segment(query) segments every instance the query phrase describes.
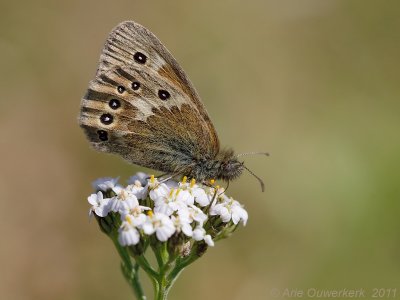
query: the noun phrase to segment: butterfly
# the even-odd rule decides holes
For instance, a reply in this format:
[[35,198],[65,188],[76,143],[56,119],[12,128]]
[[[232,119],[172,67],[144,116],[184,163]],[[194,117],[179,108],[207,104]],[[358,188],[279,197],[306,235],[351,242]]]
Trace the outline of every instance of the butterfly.
[[131,163],[160,171],[174,176],[184,175],[204,183],[212,179],[228,181],[238,178],[245,168],[259,180],[263,190],[265,186],[260,179],[244,166],[232,149],[221,149],[217,133],[199,96],[191,82],[177,62],[156,36],[143,26],[132,21],[125,21],[113,29],[109,35],[103,48],[95,78],[90,83],[81,103],[79,122],[92,146],[97,150],[119,155]]

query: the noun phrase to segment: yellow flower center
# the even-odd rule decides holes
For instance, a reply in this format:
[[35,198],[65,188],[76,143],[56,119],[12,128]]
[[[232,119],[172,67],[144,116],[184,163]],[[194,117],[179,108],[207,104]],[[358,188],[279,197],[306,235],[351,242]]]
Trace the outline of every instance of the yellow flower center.
[[196,181],[193,177],[190,182],[190,188],[194,188],[193,187],[196,183]]

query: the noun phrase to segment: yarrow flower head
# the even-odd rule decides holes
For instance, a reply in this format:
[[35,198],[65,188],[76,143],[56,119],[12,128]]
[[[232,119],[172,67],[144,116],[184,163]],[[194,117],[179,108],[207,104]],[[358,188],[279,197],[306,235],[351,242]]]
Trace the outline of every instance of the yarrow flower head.
[[[241,220],[244,226],[248,218],[247,212],[239,202],[226,196],[222,188],[198,185],[194,179],[189,180],[185,176],[180,183],[172,180],[164,181],[143,173],[137,173],[128,180],[128,185],[124,187],[118,183],[118,178],[102,178],[95,181],[93,185],[98,192],[89,196],[88,201],[92,206],[89,212],[102,218],[106,217],[110,213],[118,214],[121,222],[118,228],[120,244],[124,246],[137,244],[141,240],[145,240],[154,234],[159,242],[166,242],[174,235],[181,235],[183,243],[191,240],[192,244],[199,241],[203,241],[210,246],[214,246],[213,238],[219,239],[227,227],[236,227]],[[215,228],[220,229],[216,233]]]
[[[127,250],[129,254],[120,256],[124,260],[132,254],[138,265],[146,271],[149,267],[143,255],[147,249],[153,249],[161,269],[164,262],[176,267],[170,274],[179,274],[175,269],[182,268],[201,256],[210,247],[214,246],[215,242],[231,235],[240,223],[246,225],[248,218],[247,212],[239,202],[225,195],[225,191],[212,181],[209,185],[198,184],[194,179],[189,180],[185,176],[180,182],[158,178],[142,173],[138,173],[128,179],[128,185],[124,186],[118,183],[118,178],[101,178],[92,183],[96,192],[88,197],[88,201],[91,206],[89,210],[89,216],[95,216],[103,232],[110,236],[118,246],[120,254]],[[126,267],[131,263],[124,261]],[[153,276],[151,271],[148,276]]]

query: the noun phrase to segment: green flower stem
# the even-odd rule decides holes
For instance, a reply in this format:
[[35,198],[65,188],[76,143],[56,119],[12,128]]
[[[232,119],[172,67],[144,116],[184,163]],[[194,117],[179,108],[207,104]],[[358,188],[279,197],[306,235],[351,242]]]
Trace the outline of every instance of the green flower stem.
[[194,248],[191,255],[190,254],[187,258],[181,259],[177,259],[175,266],[171,271],[168,276],[167,278],[168,286],[171,287],[178,277],[185,267],[192,263],[200,257],[197,253],[197,247],[196,249]]
[[[163,300],[167,299],[169,291],[176,280],[179,276],[183,269],[190,264],[200,257],[198,252],[198,248],[196,245],[192,250],[192,254],[185,258],[178,256],[174,256],[168,253],[167,243],[163,243],[160,247],[153,247],[153,250],[156,257],[158,257],[159,268],[159,272],[157,277],[152,277],[154,289],[154,300]],[[173,264],[175,266],[172,268]]]
[[157,261],[159,270],[161,269],[164,264],[164,260],[163,258],[162,251],[160,251],[161,245],[159,245],[157,241],[153,236],[152,239],[150,243],[155,256]]
[[141,256],[136,256],[134,257],[138,265],[147,273],[149,277],[153,279],[153,278],[157,280],[159,278],[159,274],[151,267],[144,255],[139,255]]
[[139,278],[139,264],[133,264],[128,252],[127,248],[120,245],[118,241],[117,234],[111,234],[110,236],[122,260],[121,265],[121,269],[124,276],[132,288],[135,295],[138,300],[145,300],[146,298],[142,287]]

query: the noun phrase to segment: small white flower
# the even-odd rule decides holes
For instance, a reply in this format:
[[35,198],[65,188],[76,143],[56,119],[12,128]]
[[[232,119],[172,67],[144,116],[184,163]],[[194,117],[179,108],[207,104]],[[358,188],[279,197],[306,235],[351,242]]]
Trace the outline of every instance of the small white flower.
[[154,177],[154,175],[151,175],[149,179],[148,178],[146,187],[151,190],[154,189],[160,185],[160,183],[157,178]]
[[103,194],[100,190],[97,194],[92,194],[88,197],[88,201],[92,206],[89,211],[89,217],[93,216],[93,211],[97,216],[102,217],[106,217],[110,210],[109,204],[111,199],[109,198],[103,198]]
[[119,243],[123,246],[136,245],[140,240],[140,235],[137,229],[128,221],[123,221],[119,230],[119,234],[118,239]]
[[142,186],[143,185],[139,182],[141,181],[136,180],[134,183],[127,186],[126,189],[134,194],[137,198],[141,200],[146,198],[148,193],[148,189]]
[[210,196],[204,191],[204,189],[198,187],[192,190],[192,195],[194,196],[194,200],[202,207],[204,207],[210,204],[212,197],[208,197]]
[[231,219],[234,224],[238,224],[240,220],[244,224],[242,225],[246,225],[248,219],[248,215],[247,211],[243,208],[239,202],[230,198],[228,201],[217,204],[211,207],[210,211],[210,215],[218,215],[221,217],[222,221],[226,223],[230,221]]
[[129,221],[132,225],[136,227],[140,227],[142,225],[146,222],[146,215],[142,213],[139,213],[135,214],[129,214],[125,215],[125,219]]
[[232,214],[232,220],[234,224],[238,224],[241,220],[244,226],[247,224],[248,216],[248,214],[246,210],[237,202],[237,205],[233,205],[231,208]]
[[208,219],[207,215],[200,209],[194,205],[190,205],[187,210],[189,214],[189,218],[190,222],[196,221],[197,222],[201,225]]
[[194,198],[190,191],[186,190],[178,189],[176,193],[176,201],[180,203],[186,204],[187,206],[195,204],[194,203]]
[[214,206],[217,201],[222,202],[223,202],[223,200],[226,196],[224,193],[225,189],[221,187],[217,186],[214,187],[210,187],[207,189],[202,189],[205,191],[206,195],[207,198],[204,197],[204,195],[200,195],[198,203],[199,203],[201,207],[209,205],[213,200],[213,204]]
[[177,216],[171,216],[171,219],[176,229],[176,232],[183,232],[186,236],[190,237],[193,235],[193,231],[189,221],[189,218],[184,216],[182,213]]
[[184,191],[180,189],[171,189],[168,194],[163,193],[163,194],[159,193],[158,197],[154,201],[155,206],[153,211],[158,212],[165,214],[169,216],[173,214],[176,211],[180,209],[185,209],[187,206],[187,201],[190,201],[188,195],[190,196],[187,191]]
[[132,197],[122,202],[122,204],[120,208],[121,220],[129,220],[133,225],[137,227],[143,224],[146,220],[146,216],[143,212],[151,209],[148,207],[139,205],[139,204],[138,200]]
[[166,184],[162,183],[160,184],[159,184],[150,190],[149,195],[152,200],[156,202],[164,198],[165,197],[167,197],[170,192],[170,189]]
[[189,182],[187,182],[187,177],[185,176],[179,184],[179,187],[183,190],[187,192],[186,201],[187,205],[195,204],[194,203],[195,200],[201,207],[207,206],[210,203],[211,199],[206,193],[203,188],[199,187],[196,183],[195,179],[193,179]]
[[175,227],[173,223],[169,217],[161,213],[154,213],[154,214],[150,212],[145,223],[142,226],[143,231],[148,235],[150,235],[155,232],[158,240],[162,242],[166,241],[173,235],[175,231]]
[[210,235],[207,235],[205,229],[199,226],[195,228],[193,232],[193,239],[197,241],[199,241],[203,240],[210,246],[214,246],[214,242],[211,237]]
[[107,177],[103,177],[105,178],[100,178],[96,180],[92,183],[93,188],[97,191],[100,190],[106,192],[106,191],[111,189],[119,185],[117,185],[119,178],[120,177],[115,178]]
[[126,206],[125,202],[130,199],[134,200],[132,201],[137,201],[137,199],[135,195],[130,190],[119,187],[118,188],[117,186],[112,189],[116,195],[112,199],[111,197],[110,206],[110,210],[114,212],[122,212],[124,211]]
[[147,174],[143,172],[139,172],[129,178],[127,182],[128,182],[128,185],[135,184],[136,186],[136,182],[139,182],[141,186],[145,186],[147,183],[147,181],[150,176]]

